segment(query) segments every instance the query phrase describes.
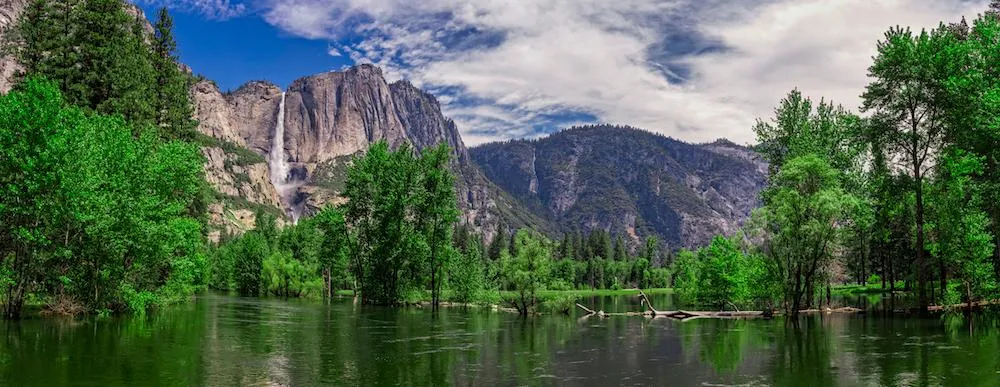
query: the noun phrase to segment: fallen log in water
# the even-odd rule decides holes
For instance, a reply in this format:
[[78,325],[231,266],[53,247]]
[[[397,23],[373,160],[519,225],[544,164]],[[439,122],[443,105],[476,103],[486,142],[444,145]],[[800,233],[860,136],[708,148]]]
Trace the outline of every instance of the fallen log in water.
[[[648,310],[640,312],[607,313],[603,311],[596,311],[576,302],[576,306],[588,313],[583,318],[594,316],[602,317],[619,316],[642,316],[650,318],[669,318],[682,321],[686,321],[704,318],[727,319],[756,318],[769,318],[777,314],[781,314],[780,311],[689,311],[682,310],[670,311],[660,311],[654,308],[647,295],[640,289],[638,289],[641,304],[645,306]],[[843,307],[834,309],[829,308],[821,309],[813,309],[801,310],[798,314],[823,313],[859,313],[865,311],[861,309],[850,307]]]
[[968,302],[964,303],[948,305],[934,305],[928,306],[928,311],[941,311],[951,309],[958,309],[980,307],[985,306],[996,305],[1000,305],[1000,300],[985,300],[981,301],[969,303]]

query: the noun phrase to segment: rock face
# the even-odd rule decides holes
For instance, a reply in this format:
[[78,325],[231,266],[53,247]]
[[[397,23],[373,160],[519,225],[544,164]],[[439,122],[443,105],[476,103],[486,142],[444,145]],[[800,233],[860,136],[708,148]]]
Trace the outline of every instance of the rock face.
[[[533,215],[488,180],[479,168],[474,165],[453,121],[444,117],[435,98],[406,82],[387,83],[379,68],[369,65],[360,65],[344,71],[323,73],[295,80],[285,94],[284,118],[278,115],[282,92],[277,86],[264,82],[251,82],[230,93],[221,93],[213,83],[206,81],[196,84],[192,91],[200,133],[250,150],[269,160],[277,119],[284,119],[284,148],[290,168],[289,178],[304,182],[290,200],[281,201],[265,172],[255,165],[237,171],[206,167],[208,179],[221,193],[244,198],[251,203],[272,204],[278,201],[285,210],[302,208],[307,215],[331,203],[339,203],[347,166],[352,156],[364,152],[372,143],[383,140],[394,146],[408,142],[421,149],[445,142],[450,146],[455,156],[451,167],[457,176],[456,187],[459,205],[465,221],[491,236],[499,225],[507,227],[535,226],[546,230],[546,221]],[[241,171],[249,176],[241,187],[230,184]],[[206,155],[222,157],[211,149]]]
[[286,149],[293,163],[320,163],[338,156],[354,154],[366,150],[371,143],[384,139],[392,145],[397,145],[406,140],[406,132],[395,111],[393,96],[379,69],[370,65],[361,65],[342,72],[330,72],[307,77],[294,81],[287,92],[285,125],[286,135]]
[[226,153],[221,147],[203,147],[202,152],[206,161],[204,167],[206,180],[218,191],[224,195],[243,198],[250,202],[277,207],[281,205],[277,192],[269,180],[267,163],[255,163],[241,164],[239,159],[234,153]]
[[758,204],[758,194],[766,182],[766,165],[759,161],[751,150],[723,141],[701,145],[688,144],[638,129],[606,126],[591,126],[566,130],[537,141],[523,140],[482,145],[469,151],[489,178],[541,216],[553,220],[562,231],[602,229],[631,236],[636,240],[643,236],[656,235],[673,247],[693,247],[707,243],[715,234],[733,234]]
[[[26,6],[29,0],[5,0],[0,2],[0,41],[6,38],[5,32],[15,24]],[[16,73],[21,69],[20,66],[14,58],[5,55],[0,58],[0,93],[5,93],[9,91],[13,85],[13,79]]]

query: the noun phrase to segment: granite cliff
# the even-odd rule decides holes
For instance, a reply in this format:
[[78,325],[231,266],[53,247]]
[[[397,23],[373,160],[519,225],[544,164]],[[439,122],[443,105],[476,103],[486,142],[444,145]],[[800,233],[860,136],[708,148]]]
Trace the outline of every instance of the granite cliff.
[[[544,219],[538,218],[488,180],[479,168],[474,165],[453,121],[444,117],[436,98],[404,81],[388,84],[379,68],[369,65],[359,65],[343,71],[330,72],[304,77],[293,82],[283,96],[279,87],[266,82],[251,82],[229,93],[222,93],[211,81],[201,81],[193,87],[192,92],[200,133],[233,147],[245,148],[260,156],[256,163],[227,163],[218,157],[210,157],[206,166],[207,178],[225,196],[242,198],[251,203],[266,205],[279,204],[288,215],[309,215],[327,204],[339,202],[348,163],[353,156],[365,151],[373,142],[384,140],[394,146],[407,142],[420,149],[444,142],[451,146],[454,156],[451,169],[457,174],[456,190],[463,219],[491,237],[499,224],[508,227],[534,226],[551,231]],[[267,178],[268,170],[264,160],[272,159],[275,129],[280,118],[283,124],[284,159],[288,164],[287,178],[295,183],[293,192],[283,196]],[[209,146],[205,154],[218,156],[217,146]],[[284,100],[283,116],[279,114],[282,96]]]

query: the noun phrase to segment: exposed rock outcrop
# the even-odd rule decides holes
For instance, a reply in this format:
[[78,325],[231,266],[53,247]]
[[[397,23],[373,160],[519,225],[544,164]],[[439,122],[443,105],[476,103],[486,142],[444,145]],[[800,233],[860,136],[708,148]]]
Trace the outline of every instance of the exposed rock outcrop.
[[235,154],[227,153],[220,147],[203,147],[202,152],[206,160],[204,167],[206,180],[218,191],[224,195],[243,198],[250,202],[278,207],[281,205],[277,192],[269,180],[267,164],[262,162],[242,165],[238,163],[239,159]]
[[[0,3],[0,42],[4,42],[10,29],[14,26],[27,4],[29,0],[5,0]],[[0,93],[5,93],[9,91],[13,85],[14,76],[21,68],[15,59],[7,55],[5,55],[0,58]]]

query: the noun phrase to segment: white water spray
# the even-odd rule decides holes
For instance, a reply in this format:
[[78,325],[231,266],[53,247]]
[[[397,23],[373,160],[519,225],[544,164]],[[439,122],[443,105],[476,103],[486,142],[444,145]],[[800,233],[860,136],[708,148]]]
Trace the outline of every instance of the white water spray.
[[283,204],[290,212],[294,223],[297,221],[301,212],[296,210],[295,200],[297,193],[297,189],[299,185],[289,181],[290,167],[288,160],[288,156],[284,148],[285,91],[282,93],[276,124],[268,159],[270,180],[277,191]]

